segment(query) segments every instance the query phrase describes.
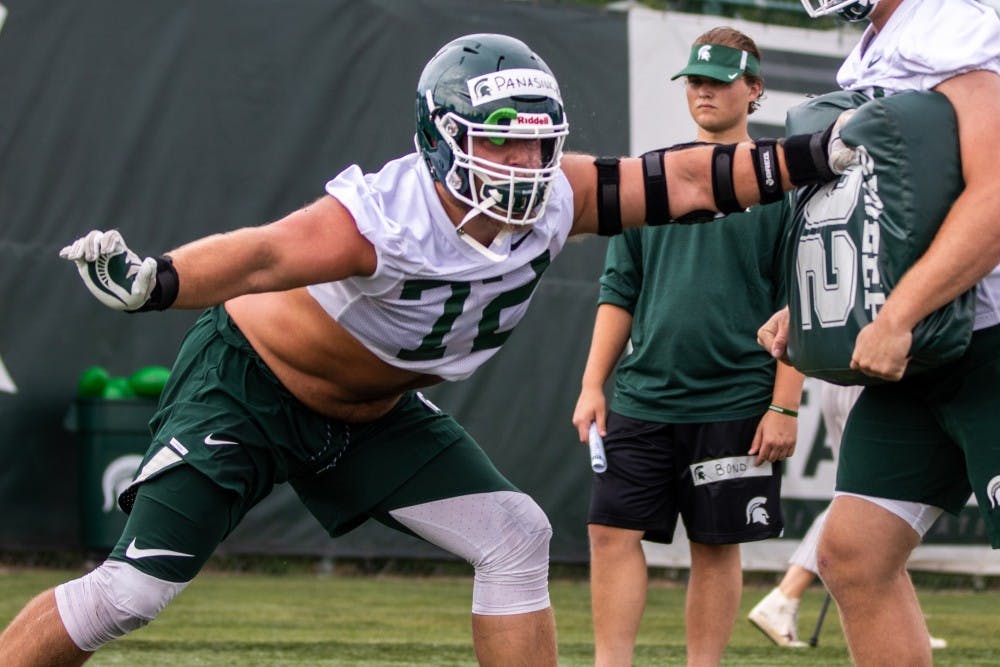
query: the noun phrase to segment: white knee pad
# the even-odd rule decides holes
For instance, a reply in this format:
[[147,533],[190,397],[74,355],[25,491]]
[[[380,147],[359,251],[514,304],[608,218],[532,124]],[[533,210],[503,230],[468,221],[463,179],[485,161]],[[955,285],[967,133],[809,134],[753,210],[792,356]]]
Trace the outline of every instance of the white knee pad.
[[552,529],[542,509],[527,494],[504,491],[463,496],[392,510],[391,515],[423,538],[465,559],[475,567],[475,576],[472,612],[483,615],[509,615],[537,611],[550,607],[547,583],[549,562],[548,553]]
[[78,648],[85,651],[94,651],[104,644],[143,626],[159,614],[165,607],[187,584],[165,581],[141,572],[125,562],[108,560],[87,575],[55,587],[55,595],[59,614],[69,635]]

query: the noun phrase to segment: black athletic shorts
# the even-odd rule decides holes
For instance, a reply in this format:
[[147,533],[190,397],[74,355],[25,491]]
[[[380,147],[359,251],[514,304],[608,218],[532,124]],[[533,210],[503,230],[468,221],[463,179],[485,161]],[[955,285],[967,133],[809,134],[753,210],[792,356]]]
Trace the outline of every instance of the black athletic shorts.
[[605,472],[593,475],[588,523],[645,531],[644,539],[662,543],[672,542],[678,514],[682,517],[689,540],[710,545],[755,541],[779,536],[784,528],[780,500],[781,462],[754,465],[755,458],[747,455],[761,417],[712,423],[666,424],[633,419],[610,411],[607,422],[608,435],[604,440],[608,468]]

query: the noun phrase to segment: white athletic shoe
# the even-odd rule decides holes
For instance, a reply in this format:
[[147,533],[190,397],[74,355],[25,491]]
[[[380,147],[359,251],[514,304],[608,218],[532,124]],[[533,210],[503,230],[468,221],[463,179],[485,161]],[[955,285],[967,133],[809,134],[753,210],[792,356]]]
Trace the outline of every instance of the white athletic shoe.
[[931,649],[942,649],[947,648],[947,642],[945,639],[931,636],[929,638]]
[[799,601],[788,598],[776,587],[756,605],[748,614],[748,620],[778,646],[788,648],[803,648],[808,646],[805,642],[799,641],[797,634],[797,622]]

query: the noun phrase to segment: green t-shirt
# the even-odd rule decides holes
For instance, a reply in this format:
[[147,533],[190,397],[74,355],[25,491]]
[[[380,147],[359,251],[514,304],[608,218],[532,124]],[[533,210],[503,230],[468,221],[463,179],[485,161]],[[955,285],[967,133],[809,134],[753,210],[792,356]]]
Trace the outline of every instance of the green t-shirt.
[[691,225],[672,224],[627,230],[609,241],[599,301],[627,309],[633,316],[631,333],[632,351],[621,360],[616,374],[611,408],[629,417],[663,423],[703,422],[742,419],[763,413],[772,398],[776,362],[756,342],[756,330],[786,301],[782,260],[790,211],[787,200],[706,223]]

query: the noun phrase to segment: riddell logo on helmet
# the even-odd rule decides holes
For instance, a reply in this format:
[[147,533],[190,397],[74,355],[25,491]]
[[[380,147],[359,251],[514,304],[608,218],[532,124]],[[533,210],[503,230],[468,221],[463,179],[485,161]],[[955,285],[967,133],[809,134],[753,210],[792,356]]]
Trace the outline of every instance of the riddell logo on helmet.
[[540,96],[547,97],[562,102],[557,82],[551,74],[540,70],[530,69],[511,69],[496,72],[470,79],[467,82],[471,103],[476,106],[496,100],[521,95]]
[[514,123],[513,124],[519,125],[538,126],[543,125],[547,126],[552,125],[552,120],[548,114],[518,113]]

